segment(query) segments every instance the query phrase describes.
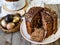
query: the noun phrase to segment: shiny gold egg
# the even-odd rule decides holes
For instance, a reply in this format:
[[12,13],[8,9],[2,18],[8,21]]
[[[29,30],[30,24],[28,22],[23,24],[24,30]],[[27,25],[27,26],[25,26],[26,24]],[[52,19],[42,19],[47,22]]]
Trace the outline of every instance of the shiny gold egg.
[[15,23],[19,22],[19,19],[21,19],[17,16],[16,15],[13,19],[14,24]]

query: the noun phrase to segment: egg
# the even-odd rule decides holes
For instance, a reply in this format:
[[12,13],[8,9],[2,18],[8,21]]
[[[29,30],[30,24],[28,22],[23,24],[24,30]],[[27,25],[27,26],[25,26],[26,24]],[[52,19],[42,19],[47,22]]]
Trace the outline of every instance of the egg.
[[10,14],[8,14],[5,18],[6,22],[12,22],[13,20],[13,16]]
[[7,25],[7,29],[13,29],[15,26],[15,24],[11,22],[12,23],[8,23]]
[[5,29],[7,26],[7,24],[4,18],[1,22],[1,24]]
[[13,19],[14,24],[15,23],[19,22],[20,18],[21,17],[15,16]]

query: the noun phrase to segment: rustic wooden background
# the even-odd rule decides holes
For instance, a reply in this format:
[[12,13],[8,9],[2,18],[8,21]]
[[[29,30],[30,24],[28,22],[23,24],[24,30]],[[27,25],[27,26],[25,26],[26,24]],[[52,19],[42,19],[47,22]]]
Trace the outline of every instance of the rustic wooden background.
[[[16,33],[10,33],[10,34],[6,34],[6,33],[4,33],[3,31],[1,31],[1,29],[0,29],[0,45],[36,45],[36,44],[33,44],[27,41],[21,35],[20,32],[16,32]],[[60,5],[45,5],[46,7],[49,7],[56,11],[58,15],[58,18],[60,18]],[[49,44],[45,44],[45,45],[60,45],[60,39],[52,43]],[[2,11],[0,10],[0,11]],[[37,45],[38,45],[38,44]]]

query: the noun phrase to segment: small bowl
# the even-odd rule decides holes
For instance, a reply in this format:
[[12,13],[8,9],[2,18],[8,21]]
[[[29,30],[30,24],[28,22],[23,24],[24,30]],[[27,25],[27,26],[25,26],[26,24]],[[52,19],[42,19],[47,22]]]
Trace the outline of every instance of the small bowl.
[[1,25],[1,21],[6,17],[2,17],[0,20],[0,29],[3,29],[1,30],[7,33],[15,32],[19,31],[20,27],[21,21],[16,25],[18,26],[16,26],[12,29],[9,30],[2,27],[4,26]]

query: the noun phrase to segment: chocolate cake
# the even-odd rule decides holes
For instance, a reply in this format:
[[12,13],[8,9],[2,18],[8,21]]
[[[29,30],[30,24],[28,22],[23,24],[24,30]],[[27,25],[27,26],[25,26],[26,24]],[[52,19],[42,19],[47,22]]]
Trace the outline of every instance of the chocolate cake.
[[43,8],[39,7],[32,7],[34,8],[29,8],[31,9],[27,12],[32,15],[36,15],[38,12],[43,10]]
[[51,16],[50,16],[47,14],[43,12],[41,12],[42,20],[42,25],[45,30],[46,31],[47,31],[46,37],[50,36],[53,32],[52,28],[53,28],[52,24],[53,24]]
[[40,42],[41,41],[44,39],[44,35],[45,33],[43,28],[38,28],[40,29],[35,28],[35,30],[31,35],[31,40]]
[[52,17],[53,23],[53,33],[56,33],[57,29],[57,15],[55,11],[51,11],[51,10],[45,7],[44,9],[45,13],[46,13]]
[[[50,36],[50,35],[55,34],[57,32],[57,15],[55,11],[50,10],[49,8],[46,8],[46,7],[43,8],[42,7],[33,7],[29,9],[29,11],[27,12],[27,15],[25,14],[25,17],[26,17],[27,32],[28,32],[28,34],[30,34],[31,37],[31,40],[33,40],[33,41],[42,41],[44,39]],[[41,32],[39,33],[39,37],[36,37],[38,34],[37,34],[38,32]],[[30,22],[29,24],[27,22]],[[44,30],[43,33],[42,30]],[[36,33],[36,36],[35,33]],[[28,26],[28,25],[30,25]],[[35,29],[35,28],[37,28]],[[38,30],[40,30],[38,31]],[[28,29],[29,28],[29,29]],[[43,28],[43,29],[42,28]],[[45,35],[44,34],[45,34]],[[43,35],[44,35],[44,36]],[[35,37],[34,37],[35,36]],[[42,37],[41,36],[42,36]]]

